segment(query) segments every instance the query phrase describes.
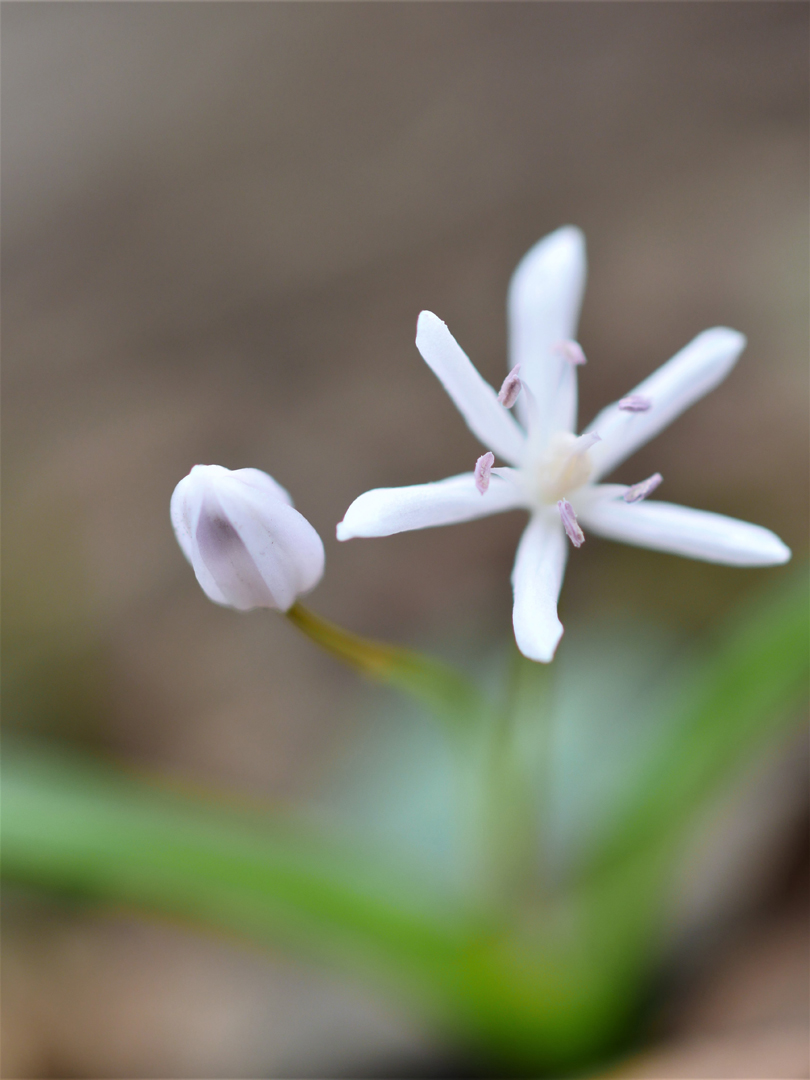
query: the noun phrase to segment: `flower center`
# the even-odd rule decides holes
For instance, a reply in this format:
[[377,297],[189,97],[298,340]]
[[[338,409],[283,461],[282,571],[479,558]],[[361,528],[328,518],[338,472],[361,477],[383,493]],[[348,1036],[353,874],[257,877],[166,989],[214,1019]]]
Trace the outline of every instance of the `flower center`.
[[592,465],[588,450],[600,437],[594,432],[579,437],[567,432],[557,432],[552,436],[543,452],[528,467],[526,471],[533,497],[541,504],[553,504],[586,482],[591,477]]

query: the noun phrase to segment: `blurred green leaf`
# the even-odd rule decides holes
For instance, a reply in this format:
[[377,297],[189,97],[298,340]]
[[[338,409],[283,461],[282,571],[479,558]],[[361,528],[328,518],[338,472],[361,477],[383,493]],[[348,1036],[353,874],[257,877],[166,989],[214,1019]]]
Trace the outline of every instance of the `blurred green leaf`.
[[[389,989],[453,1043],[502,1069],[559,1069],[597,1057],[631,1018],[639,981],[616,976],[618,956],[622,971],[634,967],[626,958],[638,952],[595,933],[595,905],[585,898],[580,913],[561,935],[558,914],[539,912],[531,925],[514,924],[433,883],[427,875],[402,862],[362,854],[325,837],[315,837],[264,812],[236,808],[210,798],[173,793],[155,784],[71,755],[16,746],[3,751],[3,870],[5,878],[82,898],[177,915],[324,960]],[[634,941],[639,937],[638,923],[625,922]]]
[[706,642],[669,690],[668,699],[660,713],[649,718],[663,733],[651,758],[627,789],[620,817],[586,863],[589,872],[614,859],[621,858],[653,842],[665,843],[672,834],[685,828],[705,799],[722,787],[757,749],[794,725],[807,701],[809,647],[807,570],[803,570],[774,592],[770,591],[736,613],[716,642]]
[[317,839],[265,812],[240,809],[214,798],[188,797],[71,754],[5,747],[3,757],[3,869],[6,876],[91,896],[145,905],[219,923],[259,936],[286,936],[298,945],[313,941],[339,953],[343,948],[406,968],[444,963],[458,948],[468,927],[458,905],[422,879],[329,842],[329,837]]

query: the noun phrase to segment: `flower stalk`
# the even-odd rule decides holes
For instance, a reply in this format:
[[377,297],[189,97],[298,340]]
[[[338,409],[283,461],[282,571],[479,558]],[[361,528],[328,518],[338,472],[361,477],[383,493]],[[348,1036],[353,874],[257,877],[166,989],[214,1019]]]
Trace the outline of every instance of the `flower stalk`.
[[428,708],[451,729],[457,731],[468,729],[481,717],[484,707],[480,694],[472,684],[453,668],[415,651],[366,638],[348,631],[296,602],[285,613],[289,621],[316,644],[372,681],[388,685],[404,692]]

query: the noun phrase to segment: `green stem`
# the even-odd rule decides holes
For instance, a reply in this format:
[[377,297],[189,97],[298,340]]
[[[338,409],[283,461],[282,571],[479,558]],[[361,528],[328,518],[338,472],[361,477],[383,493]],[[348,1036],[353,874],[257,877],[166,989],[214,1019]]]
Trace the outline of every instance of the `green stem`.
[[552,719],[551,696],[554,676],[550,666],[537,664],[524,658],[515,650],[511,668],[507,698],[491,729],[485,765],[488,773],[483,787],[487,791],[489,840],[493,877],[498,881],[501,895],[509,898],[512,905],[537,901],[546,890],[543,842],[550,806],[550,744]]
[[437,717],[454,730],[467,730],[481,717],[485,704],[475,686],[457,671],[440,662],[414,651],[356,635],[314,613],[296,602],[286,613],[288,620],[321,647],[371,680],[395,687],[429,708]]

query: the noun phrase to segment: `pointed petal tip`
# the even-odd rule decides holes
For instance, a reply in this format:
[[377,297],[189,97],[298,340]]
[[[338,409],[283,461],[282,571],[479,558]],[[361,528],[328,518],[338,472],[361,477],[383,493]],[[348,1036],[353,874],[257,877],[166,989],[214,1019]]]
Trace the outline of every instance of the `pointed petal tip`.
[[585,261],[586,253],[586,245],[584,233],[577,226],[567,225],[559,228],[534,244],[520,260],[513,275],[513,279],[535,271],[540,264],[559,265],[572,264]]
[[792,559],[792,550],[786,545],[773,533],[773,561],[772,565],[784,565]]
[[344,519],[336,525],[336,537],[338,541],[345,541],[351,539],[354,535],[347,526]]
[[551,233],[545,238],[549,245],[553,242],[558,245],[562,246],[564,245],[570,248],[578,248],[584,253],[586,243],[584,231],[571,223],[560,227]]
[[556,633],[546,636],[543,640],[539,640],[534,636],[520,631],[516,625],[515,630],[515,640],[521,654],[528,659],[540,663],[550,663],[554,658],[558,646],[564,632],[564,628],[558,619]]
[[568,224],[559,227],[538,241],[530,251],[536,251],[543,249],[550,251],[554,249],[585,252],[585,234],[578,226]]
[[716,326],[708,329],[698,334],[694,341],[720,349],[725,350],[737,357],[743,351],[747,344],[747,339],[744,334],[732,328],[724,326]]
[[442,328],[446,329],[446,324],[439,317],[429,310],[422,310],[417,318],[416,331],[416,340],[418,344],[420,336],[438,328]]

